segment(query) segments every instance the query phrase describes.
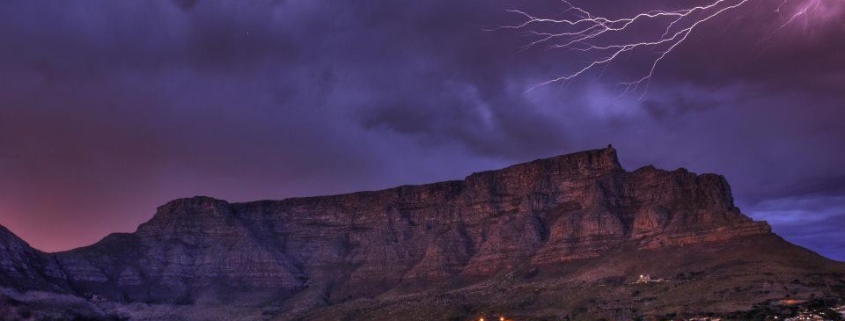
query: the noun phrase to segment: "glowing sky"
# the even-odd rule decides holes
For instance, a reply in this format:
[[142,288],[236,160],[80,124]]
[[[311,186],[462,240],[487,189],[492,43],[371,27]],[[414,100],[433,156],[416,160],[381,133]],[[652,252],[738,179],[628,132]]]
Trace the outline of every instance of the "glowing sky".
[[[453,0],[399,1],[258,0],[254,1],[69,1],[11,0],[0,8],[0,223],[40,249],[54,251],[90,244],[111,232],[128,231],[152,217],[156,206],[175,198],[202,195],[237,201],[346,192],[461,178],[470,173],[524,161],[613,144],[627,170],[650,164],[669,169],[680,167],[727,176],[742,212],[769,221],[783,237],[836,259],[845,260],[845,58],[845,1],[822,0],[806,14],[783,26],[808,0],[794,0],[777,12],[781,1],[757,0],[701,26],[657,68],[646,95],[623,95],[618,83],[641,77],[651,65],[647,56],[632,55],[574,80],[525,91],[533,85],[574,71],[591,57],[541,47],[520,51],[533,38],[517,30],[484,31],[519,19],[506,8],[553,16],[562,12],[560,1]],[[592,11],[612,18],[652,9],[671,10],[708,1],[646,0],[573,1]]]

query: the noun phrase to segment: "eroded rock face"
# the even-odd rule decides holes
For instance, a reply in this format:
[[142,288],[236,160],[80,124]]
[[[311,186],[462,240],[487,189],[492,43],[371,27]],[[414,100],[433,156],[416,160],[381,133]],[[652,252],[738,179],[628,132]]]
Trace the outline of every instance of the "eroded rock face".
[[751,221],[734,206],[729,186],[722,176],[711,174],[696,175],[685,170],[665,171],[648,166],[629,173],[619,165],[615,150],[609,147],[530,162],[494,171],[472,174],[464,180],[341,195],[243,203],[231,203],[206,197],[175,200],[160,207],[152,220],[140,226],[135,233],[112,235],[92,246],[50,255],[25,250],[29,247],[7,241],[0,245],[0,265],[11,278],[24,277],[10,272],[10,266],[24,266],[67,281],[69,290],[119,301],[192,302],[206,297],[205,293],[227,293],[271,291],[284,298],[295,296],[314,304],[326,304],[348,298],[375,295],[396,287],[421,288],[440,281],[482,279],[520,267],[562,264],[576,259],[595,257],[620,244],[633,244],[642,249],[678,246],[770,233],[767,223]]
[[13,234],[4,227],[0,226],[0,285],[18,289],[28,289],[50,291],[63,291],[67,289],[65,282],[66,276],[64,272],[51,256],[33,249],[25,242]]

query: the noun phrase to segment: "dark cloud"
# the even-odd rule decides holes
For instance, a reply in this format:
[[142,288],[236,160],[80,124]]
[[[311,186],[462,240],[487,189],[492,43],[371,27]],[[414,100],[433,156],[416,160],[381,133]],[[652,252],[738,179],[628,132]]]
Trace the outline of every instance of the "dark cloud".
[[[617,83],[642,74],[647,51],[571,82],[526,90],[533,85],[572,71],[584,57],[546,48],[519,51],[531,38],[519,31],[484,31],[517,18],[504,10],[517,7],[536,13],[562,14],[560,1],[358,1],[125,1],[60,3],[32,0],[5,2],[0,15],[0,161],[0,221],[38,247],[49,250],[69,248],[94,241],[112,231],[129,231],[150,217],[155,206],[173,198],[202,194],[237,200],[334,193],[459,178],[471,172],[612,143],[629,169],[648,164],[726,174],[742,207],[760,219],[772,219],[775,229],[789,238],[833,257],[842,258],[841,244],[829,241],[837,232],[821,225],[845,217],[834,200],[843,194],[845,171],[837,160],[845,158],[843,115],[845,66],[839,56],[843,49],[842,5],[833,2],[819,19],[779,28],[783,21],[770,7],[774,1],[754,2],[742,11],[705,25],[659,67],[646,95],[625,95]],[[583,2],[592,9],[614,17],[640,10],[679,6],[674,0]],[[787,229],[782,210],[802,207],[801,198],[822,199],[796,217],[808,217],[802,229]]]
[[821,254],[841,261],[845,261],[845,220],[845,197],[841,194],[834,196],[789,197],[764,201],[746,209],[753,217],[770,220],[775,232],[795,243],[815,250]]
[[189,10],[196,6],[198,2],[198,0],[172,0],[175,5],[184,10]]

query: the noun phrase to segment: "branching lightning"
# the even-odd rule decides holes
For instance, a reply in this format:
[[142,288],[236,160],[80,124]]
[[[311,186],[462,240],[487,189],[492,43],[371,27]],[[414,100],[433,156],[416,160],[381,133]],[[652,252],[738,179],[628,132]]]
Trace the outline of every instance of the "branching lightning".
[[[810,11],[815,10],[820,8],[821,4],[821,0],[812,0],[807,2],[799,8],[796,12],[792,14],[786,22],[781,25],[781,29],[782,28],[792,23],[800,17],[807,17]],[[780,14],[783,8],[789,0],[785,0],[777,9],[776,11]]]
[[[541,82],[530,87],[529,91],[541,86],[572,80],[592,70],[619,60],[621,55],[637,50],[643,50],[651,52],[648,71],[641,77],[621,84],[625,86],[624,94],[642,89],[645,96],[650,81],[661,62],[686,41],[691,34],[709,21],[733,11],[756,0],[711,0],[710,4],[669,11],[660,10],[644,12],[627,17],[613,19],[595,14],[566,0],[560,0],[566,8],[565,14],[570,18],[552,18],[534,15],[522,10],[507,10],[524,18],[517,24],[502,26],[491,30],[511,29],[525,31],[536,39],[527,44],[521,49],[526,50],[539,46],[588,53],[591,58],[568,74]],[[822,0],[785,0],[777,8],[776,12],[781,15],[783,21],[782,28],[807,15],[811,10],[818,9]],[[659,30],[650,34],[639,32],[633,29],[639,24],[657,25]],[[790,14],[783,15],[789,1],[806,1]]]

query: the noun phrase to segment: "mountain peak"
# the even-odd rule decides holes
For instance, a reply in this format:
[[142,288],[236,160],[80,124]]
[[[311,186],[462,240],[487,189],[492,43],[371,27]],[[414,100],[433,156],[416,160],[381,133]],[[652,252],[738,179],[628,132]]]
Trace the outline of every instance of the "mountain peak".
[[575,166],[583,170],[606,170],[610,171],[623,169],[618,160],[617,152],[610,144],[606,148],[582,151],[556,156],[544,159],[540,159],[527,164],[538,163],[550,163],[565,164],[571,166]]
[[176,233],[188,231],[199,226],[205,226],[206,229],[214,229],[227,227],[231,222],[232,211],[231,204],[227,201],[205,196],[195,196],[195,197],[176,199],[158,207],[155,214],[152,219],[145,223],[141,224],[138,229],[139,233],[146,234],[159,235],[163,233]]
[[620,172],[624,171],[618,160],[616,151],[610,144],[606,148],[582,151],[545,158],[535,160],[510,166],[502,169],[486,171],[474,173],[466,178],[469,180],[473,180],[479,177],[485,177],[489,175],[501,176],[516,176],[525,177],[536,176],[536,177],[549,175],[569,178],[584,177],[596,177],[615,172]]
[[179,214],[186,215],[194,215],[199,214],[204,215],[208,214],[217,215],[222,215],[230,205],[227,201],[205,196],[193,196],[195,197],[177,199],[170,201],[163,205],[157,208],[156,215],[175,215]]

